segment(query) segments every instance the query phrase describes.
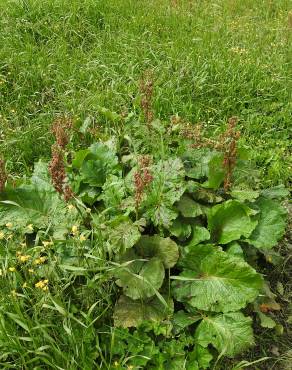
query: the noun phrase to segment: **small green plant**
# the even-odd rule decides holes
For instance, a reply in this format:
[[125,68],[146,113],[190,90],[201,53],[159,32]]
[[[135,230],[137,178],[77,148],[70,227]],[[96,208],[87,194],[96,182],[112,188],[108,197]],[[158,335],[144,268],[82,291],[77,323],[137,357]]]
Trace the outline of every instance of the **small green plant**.
[[[90,147],[71,153],[72,160],[65,162],[66,155],[62,154],[62,176],[59,182],[52,163],[37,162],[31,178],[15,186],[4,178],[0,204],[1,282],[0,320],[2,331],[0,338],[0,362],[3,368],[21,367],[34,368],[45,366],[56,369],[100,368],[195,369],[207,369],[217,356],[234,357],[253,344],[252,315],[257,314],[263,325],[273,327],[269,313],[273,300],[263,276],[257,272],[258,256],[269,261],[270,252],[284,234],[286,212],[279,201],[287,195],[286,189],[279,187],[263,190],[255,190],[250,187],[251,177],[245,176],[246,166],[232,120],[225,134],[217,140],[204,138],[198,130],[192,136],[180,119],[165,123],[155,120],[144,126],[130,117],[121,118],[121,134],[109,141],[93,143]],[[57,144],[63,152],[67,141],[60,143],[62,122],[54,126]],[[66,186],[70,191],[70,197],[64,196]],[[151,133],[151,141],[144,133]]]

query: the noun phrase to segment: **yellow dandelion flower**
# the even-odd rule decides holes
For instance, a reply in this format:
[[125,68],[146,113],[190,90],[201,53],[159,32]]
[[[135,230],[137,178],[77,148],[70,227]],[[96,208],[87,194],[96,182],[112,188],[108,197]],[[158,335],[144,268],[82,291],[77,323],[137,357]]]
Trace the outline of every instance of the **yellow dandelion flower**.
[[119,365],[119,364],[116,360],[114,363],[115,368],[116,367],[120,366]]
[[18,258],[20,262],[24,263],[28,261],[31,257],[30,255],[20,255]]
[[4,232],[0,231],[0,240],[3,240],[5,236]]
[[34,229],[33,224],[29,224],[28,226],[27,224],[27,230],[29,231],[33,231]]
[[73,235],[79,234],[78,233],[78,226],[74,225],[73,225],[71,230]]
[[11,272],[15,272],[16,270],[16,268],[14,267],[10,267],[7,269]]
[[26,247],[26,243],[20,243],[20,246],[23,247],[21,248]]
[[79,238],[80,240],[82,242],[87,240],[86,236],[82,234],[82,236],[81,234]]
[[25,282],[22,286],[22,288],[27,288],[27,282]]
[[69,211],[71,211],[75,210],[75,206],[71,204],[70,203],[67,207]]
[[7,222],[5,226],[8,228],[12,228],[13,226],[13,225],[10,221],[8,224]]
[[128,367],[127,365],[127,370],[133,370],[134,368],[134,366],[130,365]]
[[34,273],[34,270],[32,269],[28,269],[29,274],[30,273]]
[[16,254],[16,256],[20,256],[22,253],[19,251],[17,251]]
[[86,212],[89,213],[91,213],[91,208],[86,208]]
[[17,296],[17,294],[16,290],[12,290],[11,293],[12,296],[15,297]]
[[48,290],[48,279],[43,279],[45,280],[40,280],[39,282],[35,284],[35,287],[43,290],[46,291]]
[[44,247],[48,247],[54,244],[53,243],[52,241],[42,241],[42,243]]
[[39,265],[44,263],[47,259],[47,258],[43,256],[41,257],[40,257],[34,260],[34,262],[32,262],[36,265]]

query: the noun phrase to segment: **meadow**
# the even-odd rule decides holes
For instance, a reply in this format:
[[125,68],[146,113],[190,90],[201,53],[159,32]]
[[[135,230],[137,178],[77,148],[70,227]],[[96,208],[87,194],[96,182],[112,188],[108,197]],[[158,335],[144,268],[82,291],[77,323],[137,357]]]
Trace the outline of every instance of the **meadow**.
[[71,0],[0,0],[0,161],[0,202],[1,286],[0,311],[0,364],[2,369],[154,369],[195,370],[288,369],[291,364],[291,232],[291,205],[288,200],[292,169],[291,141],[292,133],[291,115],[292,5],[291,0],[148,0]]

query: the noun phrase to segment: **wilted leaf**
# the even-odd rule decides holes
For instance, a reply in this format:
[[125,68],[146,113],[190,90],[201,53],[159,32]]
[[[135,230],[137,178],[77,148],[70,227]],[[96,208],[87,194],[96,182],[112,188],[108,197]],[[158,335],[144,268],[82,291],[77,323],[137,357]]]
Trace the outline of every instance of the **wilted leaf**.
[[250,236],[248,241],[253,245],[258,248],[263,249],[269,249],[275,246],[279,240],[283,237],[285,230],[286,211],[284,209],[281,205],[270,199],[260,197],[254,205],[259,208],[260,212],[257,216],[258,221],[258,225]]
[[251,325],[252,319],[243,315],[242,313],[238,312],[229,313],[212,316],[206,316],[199,325],[196,331],[195,336],[196,340],[201,346],[206,347],[211,344],[215,347],[220,354],[223,354],[229,357],[233,357],[254,344],[254,340]]
[[237,201],[233,200],[229,200],[221,204],[214,206],[210,211],[208,215],[208,226],[211,233],[212,240],[220,244],[226,244],[234,240],[238,240],[242,237],[240,236],[249,237],[251,233],[255,228],[257,224],[257,220],[252,220],[250,216],[253,214],[253,210]]
[[180,275],[172,278],[176,279],[173,283],[173,293],[177,300],[187,303],[195,308],[207,311],[224,312],[229,312],[238,310],[246,306],[246,304],[253,301],[257,296],[262,285],[262,279],[251,266],[242,260],[231,256],[227,253],[220,250],[215,247],[206,245],[199,245],[189,248],[189,252],[183,257],[181,264],[185,269]]
[[118,301],[115,307],[114,312],[114,325],[118,327],[137,327],[145,320],[153,322],[160,322],[167,318],[167,316],[171,314],[173,310],[173,302],[170,300],[168,300],[168,306],[165,306],[156,296],[153,298],[144,302],[140,300],[133,300],[130,298],[125,296],[121,296]]
[[151,236],[143,235],[140,239],[136,246],[137,253],[143,257],[151,258],[152,257],[156,257],[160,259],[163,263],[165,268],[170,268],[176,265],[179,255],[178,246],[172,239],[168,238],[163,238],[157,235]]

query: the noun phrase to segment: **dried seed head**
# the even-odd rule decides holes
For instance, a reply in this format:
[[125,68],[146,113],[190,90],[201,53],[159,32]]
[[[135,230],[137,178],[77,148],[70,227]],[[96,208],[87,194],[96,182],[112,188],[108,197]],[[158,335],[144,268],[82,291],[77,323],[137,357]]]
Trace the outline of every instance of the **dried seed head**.
[[0,159],[0,192],[2,192],[3,191],[7,180],[7,176],[5,168],[5,161],[2,159]]
[[141,107],[143,111],[145,119],[148,125],[150,125],[153,120],[154,116],[152,107],[153,85],[153,74],[152,72],[148,70],[148,71],[144,72],[140,82],[140,91],[142,96],[141,99]]
[[69,141],[69,134],[68,136],[69,131],[72,127],[72,119],[64,116],[58,118],[53,122],[52,127],[52,131],[56,139],[57,144],[64,150]]

